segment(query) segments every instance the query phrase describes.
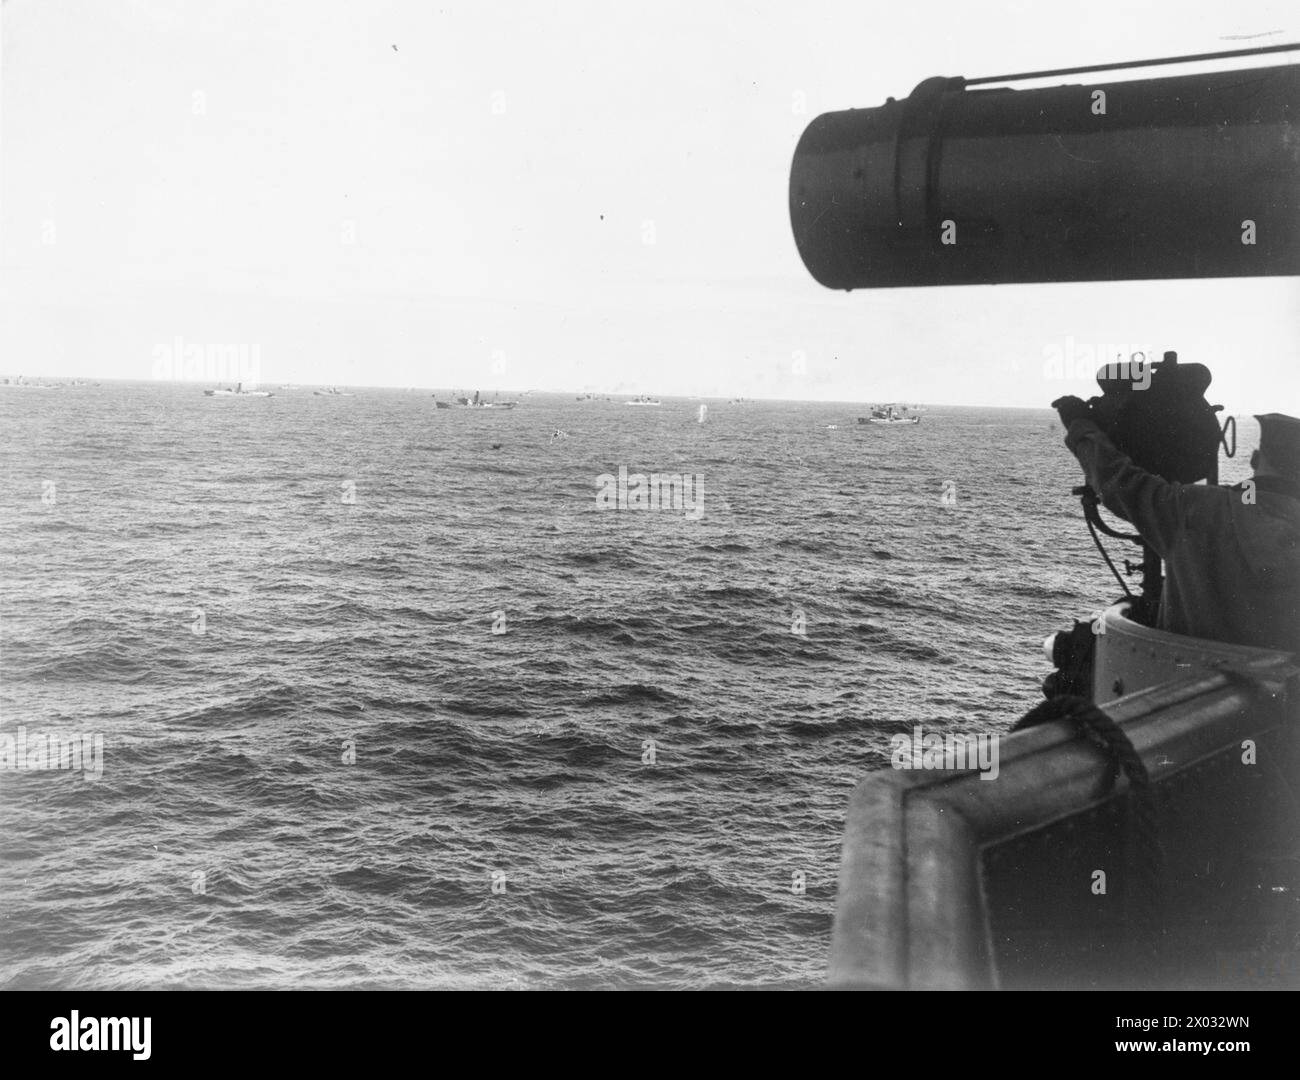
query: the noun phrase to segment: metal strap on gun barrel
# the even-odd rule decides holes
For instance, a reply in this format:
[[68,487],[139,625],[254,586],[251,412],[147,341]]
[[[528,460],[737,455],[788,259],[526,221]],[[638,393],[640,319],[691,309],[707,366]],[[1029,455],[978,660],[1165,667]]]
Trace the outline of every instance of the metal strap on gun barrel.
[[944,94],[950,90],[961,89],[964,84],[960,78],[934,77],[921,82],[903,103],[904,112],[898,125],[894,151],[894,192],[896,219],[901,232],[927,236],[932,243],[939,236],[935,228],[938,222],[935,198],[940,141],[938,137]]
[[1069,695],[1059,695],[1041,703],[1015,723],[1013,732],[1056,720],[1067,720],[1108,755],[1113,769],[1123,772],[1129,782],[1131,818],[1136,858],[1136,878],[1133,891],[1125,890],[1132,898],[1130,929],[1158,956],[1162,927],[1163,899],[1161,887],[1164,857],[1159,835],[1156,799],[1145,765],[1123,729],[1107,714],[1086,698]]

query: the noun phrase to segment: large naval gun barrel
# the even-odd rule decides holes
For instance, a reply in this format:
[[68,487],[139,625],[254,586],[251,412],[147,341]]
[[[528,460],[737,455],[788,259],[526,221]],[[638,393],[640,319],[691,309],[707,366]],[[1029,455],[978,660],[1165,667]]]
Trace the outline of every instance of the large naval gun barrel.
[[[1042,89],[983,88],[983,84],[1028,76],[991,79],[929,78],[902,101],[888,100],[883,106],[821,114],[809,124],[797,146],[790,177],[790,213],[798,251],[814,279],[831,288],[1290,275],[1300,272],[1300,67],[1285,65],[1127,81],[1077,83]],[[1283,51],[1285,46],[1247,52]]]

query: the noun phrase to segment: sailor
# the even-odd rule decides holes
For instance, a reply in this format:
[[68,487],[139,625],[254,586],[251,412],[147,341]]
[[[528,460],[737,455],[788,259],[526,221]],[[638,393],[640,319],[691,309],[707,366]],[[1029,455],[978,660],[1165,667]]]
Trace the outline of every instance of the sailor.
[[1088,403],[1071,395],[1052,402],[1067,429],[1066,444],[1082,465],[1088,484],[1108,509],[1131,523],[1166,565],[1157,626],[1172,633],[1238,644],[1300,652],[1300,419],[1278,413],[1256,415],[1261,431],[1259,448],[1249,459],[1254,476],[1236,487],[1173,483],[1140,468],[1114,446],[1093,419]]

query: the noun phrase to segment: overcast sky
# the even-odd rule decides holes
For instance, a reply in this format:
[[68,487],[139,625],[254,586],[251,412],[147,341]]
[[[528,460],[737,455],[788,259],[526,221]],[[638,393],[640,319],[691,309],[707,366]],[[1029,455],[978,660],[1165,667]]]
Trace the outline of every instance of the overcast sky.
[[1300,283],[1297,278],[829,292],[808,277],[792,244],[787,205],[788,165],[801,130],[816,113],[901,98],[928,75],[982,75],[1300,40],[1296,4],[1270,0],[1082,3],[636,3],[129,2],[122,0],[5,0],[2,14],[0,372],[149,379],[160,342],[258,344],[264,381],[501,389],[578,389],[965,404],[1043,405],[1064,391],[1093,392],[1089,379],[1053,383],[1042,376],[1046,351],[1069,342],[1149,344],[1210,365],[1217,378],[1210,396],[1233,412],[1300,409]]

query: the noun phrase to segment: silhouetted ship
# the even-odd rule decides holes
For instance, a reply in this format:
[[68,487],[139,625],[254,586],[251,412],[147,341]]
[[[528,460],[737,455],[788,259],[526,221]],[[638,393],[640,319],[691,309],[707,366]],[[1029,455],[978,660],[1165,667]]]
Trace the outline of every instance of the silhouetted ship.
[[873,408],[868,416],[858,418],[858,424],[880,424],[884,425],[915,424],[920,423],[920,416],[909,412],[906,407],[897,407],[891,404],[878,408]]
[[268,398],[274,395],[271,391],[255,390],[244,390],[241,382],[233,388],[224,388],[208,389],[204,391],[204,396],[217,397],[245,397]]

